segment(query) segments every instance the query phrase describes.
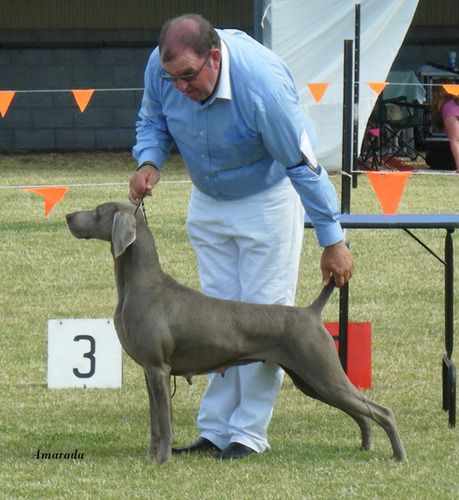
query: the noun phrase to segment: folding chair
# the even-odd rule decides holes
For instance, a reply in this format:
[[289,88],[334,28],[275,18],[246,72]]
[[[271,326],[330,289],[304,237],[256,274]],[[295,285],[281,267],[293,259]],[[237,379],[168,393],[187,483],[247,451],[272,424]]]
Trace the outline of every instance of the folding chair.
[[384,100],[380,97],[377,102],[380,128],[381,128],[380,153],[380,160],[383,161],[383,154],[385,161],[398,156],[406,156],[415,161],[418,157],[425,158],[416,147],[416,140],[422,136],[425,125],[424,113],[425,105],[423,104],[407,101],[406,97],[402,97]]

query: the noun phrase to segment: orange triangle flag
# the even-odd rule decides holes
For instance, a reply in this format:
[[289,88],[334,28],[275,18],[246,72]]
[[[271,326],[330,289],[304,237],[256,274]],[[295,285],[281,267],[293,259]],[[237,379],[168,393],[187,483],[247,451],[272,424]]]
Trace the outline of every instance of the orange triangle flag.
[[6,114],[11,103],[15,95],[15,91],[0,91],[0,113],[2,117],[3,118]]
[[406,172],[366,172],[367,175],[379,201],[384,214],[396,214],[406,183],[411,175],[411,170]]
[[94,92],[94,90],[92,89],[82,89],[78,90],[72,90],[73,95],[78,106],[81,112],[84,112],[89,103],[90,99],[91,99]]
[[310,91],[315,101],[318,103],[321,101],[327,89],[329,84],[327,83],[310,83],[308,84],[307,84]]
[[369,87],[373,90],[379,95],[385,88],[387,86],[387,82],[368,82]]
[[56,204],[61,203],[69,187],[44,187],[42,188],[24,188],[21,190],[33,192],[43,197],[45,204],[45,216],[46,218]]
[[458,96],[459,96],[459,84],[444,84],[443,87],[446,92],[453,95]]

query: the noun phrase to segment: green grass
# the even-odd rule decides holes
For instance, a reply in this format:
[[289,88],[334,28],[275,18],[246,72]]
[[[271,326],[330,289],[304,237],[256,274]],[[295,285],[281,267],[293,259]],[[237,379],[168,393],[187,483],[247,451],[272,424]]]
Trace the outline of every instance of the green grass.
[[[272,451],[243,461],[219,462],[211,457],[176,457],[166,466],[151,465],[144,460],[149,436],[148,406],[142,370],[124,355],[124,382],[121,390],[47,390],[46,384],[47,319],[55,318],[111,317],[116,300],[111,257],[105,242],[76,240],[67,230],[64,217],[67,212],[88,208],[109,200],[126,200],[128,180],[134,165],[128,153],[0,156],[0,185],[73,184],[64,199],[45,219],[42,199],[35,194],[15,189],[0,189],[0,245],[2,272],[0,307],[1,328],[0,419],[0,486],[4,498],[77,498],[240,499],[403,498],[459,498],[458,468],[459,445],[458,430],[448,428],[446,414],[441,409],[441,359],[444,351],[443,326],[443,267],[402,231],[352,231],[349,236],[357,267],[351,286],[350,321],[371,321],[373,349],[373,386],[368,396],[394,410],[409,459],[405,464],[389,463],[390,445],[383,431],[374,425],[373,450],[367,453],[359,452],[359,432],[354,422],[337,410],[302,396],[286,377],[269,431]],[[147,213],[164,269],[189,287],[198,287],[196,266],[184,229],[190,184],[162,182],[147,201]],[[459,212],[459,176],[415,176],[408,183],[399,213]],[[173,402],[178,443],[185,444],[196,438],[195,417],[207,378],[195,377],[191,388],[180,378]],[[312,231],[306,231],[296,304],[308,305],[320,290],[319,251]],[[372,213],[381,211],[367,179],[360,177],[358,189],[352,191],[352,211]],[[37,450],[56,452],[83,451],[83,460],[35,460]],[[443,251],[443,232],[435,230],[416,233],[440,255]],[[163,174],[163,181],[187,178],[179,159],[174,157]],[[323,316],[326,321],[337,321],[338,293],[334,295]],[[109,186],[80,186],[89,183],[114,183]],[[459,241],[455,242],[455,256],[458,261]],[[339,177],[332,178],[339,191]]]

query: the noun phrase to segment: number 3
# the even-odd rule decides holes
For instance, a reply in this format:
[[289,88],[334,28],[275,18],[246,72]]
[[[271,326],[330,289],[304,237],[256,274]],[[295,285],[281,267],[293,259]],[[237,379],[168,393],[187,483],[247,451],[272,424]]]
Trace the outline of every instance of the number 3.
[[73,369],[73,373],[74,373],[76,377],[83,378],[89,378],[93,376],[95,372],[96,362],[95,355],[94,357],[95,351],[95,340],[93,336],[87,335],[78,335],[74,337],[74,341],[76,342],[81,340],[85,340],[89,341],[90,345],[90,350],[82,355],[83,357],[90,360],[90,367],[88,372],[81,372],[76,368]]

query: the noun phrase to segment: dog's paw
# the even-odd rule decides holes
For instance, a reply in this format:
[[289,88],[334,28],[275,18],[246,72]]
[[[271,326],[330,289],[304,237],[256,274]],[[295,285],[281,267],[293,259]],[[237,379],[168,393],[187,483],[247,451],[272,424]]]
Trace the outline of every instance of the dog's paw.
[[157,464],[165,464],[169,462],[170,462],[171,456],[171,452],[169,451],[165,451],[167,452],[161,453],[158,452],[155,457],[154,462]]
[[155,462],[158,451],[158,447],[155,445],[150,445],[149,449],[145,455],[144,456],[145,461],[149,463],[151,463]]
[[408,460],[406,455],[404,452],[402,453],[392,455],[389,459],[389,461],[396,462],[407,462]]
[[164,464],[170,461],[171,457],[171,450],[165,450],[161,451],[159,447],[150,447],[149,451],[145,456],[145,461],[151,464],[153,463],[158,464]]

